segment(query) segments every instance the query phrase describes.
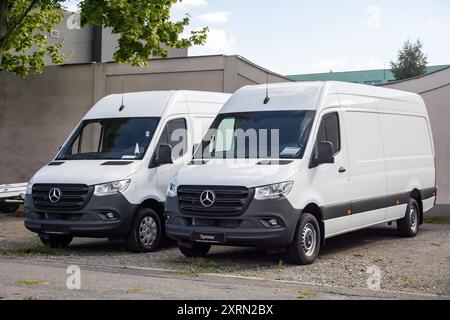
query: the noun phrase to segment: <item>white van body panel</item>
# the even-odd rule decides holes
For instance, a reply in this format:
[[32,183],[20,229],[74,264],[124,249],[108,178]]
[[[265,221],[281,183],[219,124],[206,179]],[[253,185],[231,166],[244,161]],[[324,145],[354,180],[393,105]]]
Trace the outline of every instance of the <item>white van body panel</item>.
[[[356,84],[336,82],[301,82],[296,83],[249,86],[237,91],[221,110],[221,114],[245,112],[307,110],[316,110],[316,116],[303,159],[293,161],[287,165],[257,166],[258,160],[239,161],[231,159],[210,162],[205,165],[191,165],[180,170],[174,182],[178,185],[244,186],[249,188],[278,183],[289,180],[294,181],[294,186],[286,198],[295,209],[302,211],[309,206],[314,205],[329,213],[330,218],[324,218],[325,238],[389,221],[393,221],[403,218],[406,212],[406,201],[413,192],[429,191],[422,204],[424,212],[432,208],[437,194],[431,191],[436,185],[433,138],[427,111],[423,100],[419,95],[408,92]],[[335,158],[335,163],[322,165],[312,169],[308,168],[321,119],[324,115],[332,112],[338,113],[342,148]],[[264,104],[267,89],[271,100]]]
[[138,161],[126,166],[118,166],[111,170],[111,167],[100,165],[106,161],[104,160],[85,160],[81,161],[67,161],[63,164],[58,166],[47,166],[40,169],[33,177],[33,183],[45,183],[66,184],[64,183],[95,185],[103,183],[122,180],[137,172],[141,169],[141,163]]

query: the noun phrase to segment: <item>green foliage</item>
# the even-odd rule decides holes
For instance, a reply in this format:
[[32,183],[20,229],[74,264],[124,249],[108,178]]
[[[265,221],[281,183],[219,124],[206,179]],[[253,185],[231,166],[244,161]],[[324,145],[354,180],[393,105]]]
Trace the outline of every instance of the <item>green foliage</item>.
[[174,22],[170,20],[170,9],[178,0],[112,0],[108,1],[104,0],[85,0],[80,3],[81,13],[81,20],[82,26],[89,24],[94,26],[111,27],[114,33],[120,34],[120,38],[118,42],[119,46],[114,55],[115,60],[121,63],[129,63],[134,66],[146,66],[150,58],[154,56],[167,57],[167,50],[161,47],[161,43],[173,48],[184,48],[194,45],[200,45],[205,42],[207,35],[207,28],[191,32],[187,38],[180,37],[189,23],[189,15],[180,21]]
[[392,71],[397,81],[410,78],[422,75],[426,73],[428,61],[427,62],[427,57],[422,51],[423,45],[421,41],[417,40],[415,44],[410,41],[406,41],[403,46],[402,50],[399,51],[398,56],[398,62],[391,62]]
[[[170,11],[173,5],[182,0],[84,0],[79,2],[82,26],[90,25],[106,28],[111,27],[114,33],[119,34],[118,48],[114,55],[116,61],[122,63],[128,63],[134,66],[146,66],[153,56],[167,57],[167,51],[165,47],[182,48],[203,44],[206,40],[208,28],[204,28],[197,31],[193,31],[185,37],[182,36],[190,21],[189,16],[184,17],[181,21],[170,21]],[[61,53],[63,42],[50,45],[47,36],[55,25],[59,23],[65,15],[61,8],[66,0],[0,0],[0,70],[5,70],[24,77],[30,73],[41,73],[46,64],[46,58],[56,64],[64,62],[65,58]],[[2,3],[7,5],[2,11]]]
[[0,69],[22,76],[26,76],[29,72],[38,73],[42,72],[45,65],[45,58],[47,55],[53,63],[62,63],[64,60],[60,53],[62,47],[62,43],[49,45],[47,35],[52,29],[54,25],[60,22],[63,17],[63,13],[60,6],[61,0],[39,0],[24,18],[23,16],[32,1],[28,0],[15,0],[8,2],[6,17],[7,17],[6,29],[0,30],[0,35],[4,35],[9,28],[13,28],[5,39],[0,43]]

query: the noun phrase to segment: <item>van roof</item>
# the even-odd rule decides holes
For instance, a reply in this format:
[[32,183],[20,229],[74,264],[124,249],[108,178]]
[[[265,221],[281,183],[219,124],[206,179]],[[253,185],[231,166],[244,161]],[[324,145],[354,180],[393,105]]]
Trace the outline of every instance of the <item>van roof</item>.
[[[139,92],[109,95],[105,97],[93,106],[89,112],[85,115],[84,120],[93,119],[116,118],[141,117],[162,117],[168,114],[178,114],[189,113],[188,106],[184,102],[205,102],[219,104],[224,104],[230,96],[229,94],[210,92],[181,90],[179,91],[157,91]],[[206,103],[201,111],[203,113],[212,113],[216,114],[217,110],[210,108]],[[125,107],[120,111],[122,104],[122,99]]]
[[[316,81],[312,82],[301,82],[279,83],[263,85],[246,86],[237,91],[225,105],[221,112],[222,113],[261,111],[288,110],[314,110],[319,111],[324,108],[330,106],[333,95],[338,102],[339,97],[347,96],[372,98],[380,100],[393,100],[403,103],[406,107],[410,108],[409,111],[421,113],[425,112],[422,98],[418,94],[402,91],[365,85],[342,82],[330,81]],[[268,90],[270,99],[268,103],[264,104],[267,90]],[[415,105],[419,108],[411,110],[411,105]]]

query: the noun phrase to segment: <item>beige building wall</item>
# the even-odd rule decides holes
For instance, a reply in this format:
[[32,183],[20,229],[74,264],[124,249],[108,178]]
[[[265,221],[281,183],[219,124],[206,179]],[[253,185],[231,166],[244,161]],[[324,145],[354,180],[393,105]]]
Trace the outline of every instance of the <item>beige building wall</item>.
[[[438,194],[438,204],[446,205],[450,205],[450,68],[427,75],[404,81],[397,82],[386,85],[385,87],[413,92],[420,94],[426,103],[428,110],[433,133],[436,155]],[[450,211],[448,206],[446,210]]]
[[291,81],[284,77],[268,71],[238,56],[205,56],[196,57],[151,60],[151,66],[144,68],[136,68],[115,63],[84,64],[46,67],[43,74],[33,76],[23,79],[0,71],[0,184],[27,181],[37,170],[50,161],[78,122],[92,106],[106,95],[122,92],[122,80],[125,92],[160,90],[199,90],[231,93],[244,85],[251,84],[265,83],[269,72],[269,82]]

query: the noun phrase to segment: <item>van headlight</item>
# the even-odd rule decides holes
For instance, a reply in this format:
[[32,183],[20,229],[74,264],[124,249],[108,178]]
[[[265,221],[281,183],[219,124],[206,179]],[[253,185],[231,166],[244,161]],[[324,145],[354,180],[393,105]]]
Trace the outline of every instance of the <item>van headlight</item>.
[[168,187],[167,194],[167,196],[173,198],[177,196],[177,187],[174,183],[170,183]]
[[114,194],[122,193],[127,189],[130,184],[131,180],[121,180],[123,181],[119,181],[102,184],[96,185],[95,188],[94,195],[99,196],[113,195]]
[[294,183],[293,181],[290,181],[286,182],[255,188],[255,199],[258,200],[277,199],[283,196],[287,196],[290,192],[292,189]]

